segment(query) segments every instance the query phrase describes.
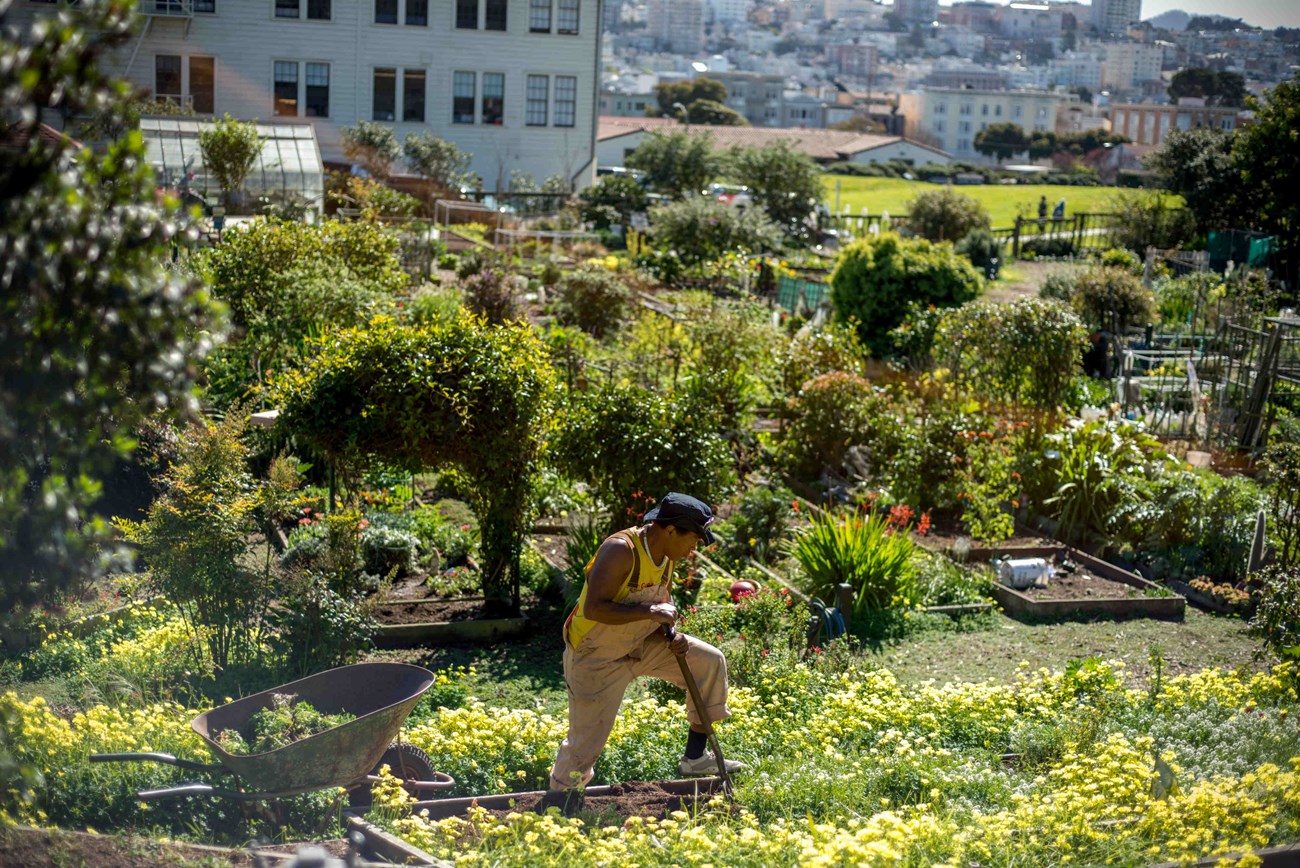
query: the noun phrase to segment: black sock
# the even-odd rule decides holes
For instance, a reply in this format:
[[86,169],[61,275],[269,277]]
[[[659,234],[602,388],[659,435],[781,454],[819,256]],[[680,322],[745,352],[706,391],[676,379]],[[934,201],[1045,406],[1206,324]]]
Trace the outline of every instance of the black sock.
[[686,758],[691,759],[698,758],[703,755],[704,750],[707,743],[707,734],[690,730],[688,736],[684,753]]

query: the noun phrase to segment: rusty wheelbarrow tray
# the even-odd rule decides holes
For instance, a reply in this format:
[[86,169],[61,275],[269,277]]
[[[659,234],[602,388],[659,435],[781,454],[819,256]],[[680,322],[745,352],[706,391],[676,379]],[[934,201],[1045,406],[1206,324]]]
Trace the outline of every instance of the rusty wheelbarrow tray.
[[[91,762],[126,761],[156,761],[192,770],[236,775],[243,788],[228,791],[202,782],[137,793],[143,801],[192,794],[212,794],[244,800],[272,799],[333,787],[350,788],[366,781],[410,713],[434,681],[432,673],[422,667],[396,663],[362,663],[332,669],[236,700],[200,714],[190,724],[221,762],[217,764],[198,763],[159,753],[92,754]],[[291,694],[325,714],[349,713],[356,716],[351,721],[268,752],[244,755],[227,752],[214,740],[221,730],[242,728],[256,712],[272,707],[275,694]],[[422,789],[446,789],[455,783],[449,776],[439,775],[437,781],[413,781]]]

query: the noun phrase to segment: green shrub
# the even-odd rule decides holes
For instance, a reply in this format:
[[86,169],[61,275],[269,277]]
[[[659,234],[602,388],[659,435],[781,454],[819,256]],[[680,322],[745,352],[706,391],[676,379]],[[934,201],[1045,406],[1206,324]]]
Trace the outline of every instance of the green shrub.
[[1127,326],[1148,322],[1154,309],[1154,297],[1136,276],[1120,268],[1097,267],[1088,269],[1076,276],[1071,303],[1089,326],[1120,334]]
[[1122,248],[1111,248],[1102,252],[1098,263],[1104,267],[1120,268],[1136,275],[1140,274],[1142,270],[1142,260],[1132,251]]
[[249,451],[242,439],[247,426],[247,416],[238,407],[216,425],[201,423],[182,434],[178,461],[163,475],[161,495],[153,502],[144,521],[118,520],[117,525],[127,540],[139,546],[148,566],[148,581],[153,591],[173,601],[194,633],[204,635],[213,664],[222,669],[230,663],[254,658],[267,631],[266,616],[274,589],[269,570],[252,568],[250,537],[260,529],[255,512],[264,496],[246,466]]
[[1173,205],[1170,199],[1162,193],[1133,191],[1116,193],[1108,209],[1121,216],[1112,229],[1111,241],[1114,245],[1126,248],[1142,257],[1149,246],[1167,250],[1182,247],[1195,237],[1195,219],[1190,209]]
[[891,232],[854,242],[840,252],[831,279],[831,296],[839,321],[855,323],[862,342],[876,355],[885,355],[892,349],[889,332],[902,322],[910,304],[950,307],[970,301],[980,293],[981,279],[968,262],[954,254],[951,245],[934,245],[924,240],[904,240]]
[[783,485],[754,485],[743,492],[732,515],[719,530],[720,542],[717,558],[739,569],[749,560],[771,565],[783,556],[785,543],[789,535],[789,524],[796,515],[792,505],[795,501],[793,493]]
[[631,221],[631,214],[644,211],[647,203],[647,193],[638,181],[628,176],[606,175],[595,184],[584,189],[578,196],[581,203],[581,219],[592,224],[597,229],[606,229],[615,224],[625,225]]
[[1121,420],[1100,420],[1071,426],[1045,438],[1047,449],[1044,468],[1055,492],[1043,502],[1050,515],[1060,521],[1060,533],[1065,540],[1073,542],[1089,538],[1111,539],[1119,516],[1118,508],[1131,494],[1138,481],[1144,478],[1152,461],[1164,461],[1157,441],[1138,426]]
[[732,478],[730,453],[726,443],[715,431],[707,408],[693,407],[672,394],[629,385],[612,385],[575,396],[566,409],[560,429],[553,440],[551,454],[559,471],[588,484],[610,511],[613,530],[634,524],[647,507],[669,490],[688,492],[706,502],[719,502],[729,489]]
[[425,285],[412,299],[407,308],[409,320],[416,325],[424,325],[436,322],[453,320],[458,317],[462,308],[462,297],[458,287]]
[[559,280],[558,289],[557,317],[561,323],[579,328],[598,339],[617,331],[626,315],[631,301],[631,291],[619,276],[602,267],[585,267],[569,273]]
[[413,570],[420,543],[415,535],[406,530],[381,524],[372,518],[366,526],[362,527],[359,537],[359,551],[365,572],[382,578],[392,575],[401,576]]
[[907,206],[908,226],[913,233],[934,242],[945,241],[956,243],[975,230],[989,230],[991,223],[989,212],[978,200],[945,187],[938,190],[924,192],[916,196]]
[[482,316],[489,324],[500,324],[521,319],[522,311],[516,298],[513,274],[501,269],[490,267],[464,278],[461,285],[465,307],[472,312]]
[[945,555],[918,550],[915,557],[916,579],[921,601],[928,606],[955,605],[966,605],[991,602],[992,572],[985,567],[971,566],[956,563]]
[[649,213],[650,224],[649,237],[657,248],[671,251],[688,268],[716,259],[729,252],[747,254],[777,248],[781,241],[781,231],[760,208],[734,208],[701,196],[690,196],[680,201],[652,208]]
[[868,516],[848,515],[836,517],[815,518],[809,527],[796,533],[792,553],[801,566],[808,581],[808,592],[830,602],[835,601],[835,586],[845,582],[854,588],[853,621],[872,612],[901,608],[908,608],[920,602],[920,593],[912,560],[914,542],[905,528],[896,528],[885,513],[877,512]]
[[1038,297],[1063,302],[1067,304],[1071,303],[1074,296],[1077,280],[1077,276],[1075,272],[1068,270],[1058,270],[1050,273],[1045,277],[1039,289]]
[[936,356],[950,370],[956,382],[979,397],[1012,405],[1026,404],[1050,410],[1062,405],[1071,391],[1073,378],[1081,371],[1081,357],[1086,345],[1086,332],[1080,319],[1064,304],[1047,299],[1019,298],[1009,304],[977,302],[946,312],[936,334]]
[[1265,450],[1261,464],[1267,486],[1269,514],[1273,529],[1273,535],[1277,542],[1276,553],[1277,562],[1284,567],[1293,567],[1300,563],[1300,443],[1280,439]]
[[849,448],[866,444],[875,432],[885,401],[883,394],[866,379],[843,371],[834,371],[811,379],[788,403],[784,412],[788,420],[778,446],[778,461],[789,471],[805,479],[817,477],[827,468],[839,473]]
[[1003,242],[997,238],[986,228],[976,228],[967,233],[956,245],[955,252],[968,258],[973,266],[981,273],[991,277],[996,277],[995,268],[1005,260]]
[[776,357],[780,376],[779,385],[783,394],[791,398],[811,379],[833,371],[841,371],[860,376],[864,374],[867,355],[855,328],[850,324],[831,322],[822,328],[802,331],[795,335]]
[[1224,283],[1219,275],[1211,273],[1194,273],[1179,277],[1165,277],[1156,279],[1153,283],[1153,291],[1162,331],[1170,332],[1211,330],[1217,326],[1213,310],[1215,301],[1223,296],[1225,290]]
[[1300,567],[1292,566],[1271,565],[1264,568],[1252,577],[1253,581],[1262,587],[1261,597],[1251,625],[1253,633],[1262,638],[1266,648],[1283,659],[1300,659]]

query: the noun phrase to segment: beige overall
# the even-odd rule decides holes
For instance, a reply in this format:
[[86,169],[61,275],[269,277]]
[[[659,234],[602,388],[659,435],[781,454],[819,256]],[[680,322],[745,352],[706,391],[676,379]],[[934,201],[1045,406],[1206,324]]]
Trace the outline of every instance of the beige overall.
[[[581,615],[586,589],[565,626],[564,673],[569,695],[569,727],[566,739],[562,742],[551,775],[551,789],[583,787],[592,779],[594,765],[608,740],[627,686],[638,676],[652,676],[685,688],[682,672],[657,622],[646,620],[619,625],[592,622]],[[614,601],[631,604],[671,601],[670,585],[673,562],[655,565],[645,545],[645,528],[630,528],[613,535],[631,542],[637,560]],[[689,635],[685,658],[697,682],[709,721],[728,718],[726,659],[717,648]],[[686,714],[693,727],[703,723],[698,710],[688,701]],[[582,633],[576,647],[570,643],[570,633]]]

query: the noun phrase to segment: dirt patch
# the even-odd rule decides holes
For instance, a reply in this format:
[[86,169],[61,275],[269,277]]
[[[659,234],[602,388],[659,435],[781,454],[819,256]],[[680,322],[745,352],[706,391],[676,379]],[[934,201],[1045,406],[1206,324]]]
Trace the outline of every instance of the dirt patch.
[[380,603],[376,608],[375,618],[381,625],[394,625],[457,622],[476,620],[495,616],[487,614],[483,599],[435,599]]
[[1056,541],[1019,526],[1011,538],[994,544],[973,540],[956,515],[935,511],[930,515],[930,526],[926,534],[913,534],[916,543],[931,551],[959,553],[963,548],[970,550],[1001,550],[1019,547],[1054,545]]
[[1143,589],[1095,575],[1080,567],[1075,572],[1068,574],[1057,574],[1048,579],[1046,588],[1017,589],[1021,593],[1036,601],[1073,600],[1080,599],[1124,599],[1144,596]]
[[568,538],[562,535],[540,534],[535,534],[530,537],[532,545],[549,565],[562,571],[567,569],[570,564],[567,548]]

